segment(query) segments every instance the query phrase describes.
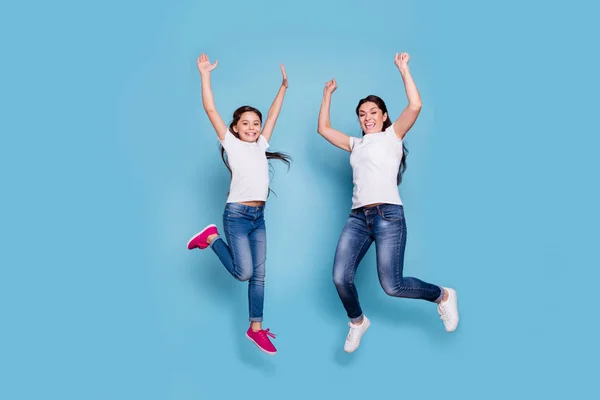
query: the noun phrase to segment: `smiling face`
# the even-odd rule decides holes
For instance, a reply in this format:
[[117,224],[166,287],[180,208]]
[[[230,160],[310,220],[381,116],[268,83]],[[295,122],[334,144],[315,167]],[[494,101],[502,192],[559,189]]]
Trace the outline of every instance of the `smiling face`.
[[383,131],[383,126],[388,117],[376,103],[369,101],[367,101],[359,106],[358,113],[359,121],[362,129],[365,134],[381,132]]
[[239,119],[236,124],[233,125],[233,131],[238,134],[239,139],[245,142],[255,142],[257,141],[261,131],[261,119],[258,114],[252,111],[246,111],[241,114]]

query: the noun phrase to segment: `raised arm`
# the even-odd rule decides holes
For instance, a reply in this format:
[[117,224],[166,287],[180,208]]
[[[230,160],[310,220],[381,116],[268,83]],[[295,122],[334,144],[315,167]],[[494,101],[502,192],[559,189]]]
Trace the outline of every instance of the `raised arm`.
[[224,140],[227,131],[227,127],[218,113],[215,106],[210,81],[211,72],[218,66],[218,60],[213,64],[211,64],[207,55],[203,53],[197,60],[197,65],[201,76],[202,90],[202,100],[204,109],[208,117],[220,140]]
[[333,79],[325,84],[324,92],[318,120],[318,133],[332,144],[346,151],[351,151],[350,146],[350,137],[331,127],[330,120],[330,107],[332,94],[336,90],[337,86],[335,79]]
[[401,74],[405,88],[406,93],[409,103],[398,118],[394,123],[394,130],[398,139],[403,139],[406,134],[411,128],[415,122],[421,110],[421,101],[419,93],[410,72],[408,65],[411,56],[407,53],[397,53],[395,57],[395,63]]
[[282,73],[282,83],[275,98],[275,99],[268,112],[267,118],[264,124],[262,132],[263,137],[268,141],[269,141],[272,134],[278,117],[283,103],[284,98],[288,85],[287,77],[283,63],[280,66]]

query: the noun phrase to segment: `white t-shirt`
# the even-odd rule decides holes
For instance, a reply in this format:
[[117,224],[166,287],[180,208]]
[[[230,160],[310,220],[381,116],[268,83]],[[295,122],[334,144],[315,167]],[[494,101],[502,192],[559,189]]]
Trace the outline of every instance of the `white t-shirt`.
[[393,125],[382,132],[367,134],[360,138],[350,136],[350,146],[351,152],[350,161],[353,171],[353,181],[354,185],[352,201],[352,209],[375,203],[402,204],[398,190],[397,177],[403,153],[402,141],[396,137]]
[[262,134],[256,142],[245,142],[237,138],[228,129],[224,139],[220,141],[227,154],[227,159],[232,172],[232,176],[227,203],[250,201],[266,201],[269,190],[269,169],[266,154],[269,144]]

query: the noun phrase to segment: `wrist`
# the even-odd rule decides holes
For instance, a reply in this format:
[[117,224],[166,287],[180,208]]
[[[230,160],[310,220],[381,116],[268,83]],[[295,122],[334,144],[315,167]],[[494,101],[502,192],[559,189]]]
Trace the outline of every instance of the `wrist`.
[[401,74],[409,73],[410,71],[410,70],[408,66],[398,66],[398,68]]

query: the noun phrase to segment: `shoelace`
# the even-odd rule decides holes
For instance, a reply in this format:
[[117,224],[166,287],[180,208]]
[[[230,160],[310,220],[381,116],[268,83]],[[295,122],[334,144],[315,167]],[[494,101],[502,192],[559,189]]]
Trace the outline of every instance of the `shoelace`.
[[274,338],[276,338],[276,335],[270,332],[270,329],[265,329],[267,330],[261,330],[259,331],[261,335],[268,336]]
[[347,324],[350,326],[350,330],[347,337],[348,341],[354,341],[359,328],[358,326],[355,326],[350,323]]
[[445,304],[440,304],[438,310],[439,308],[440,315],[440,319],[443,321],[448,321],[450,318],[450,316],[447,309]]

